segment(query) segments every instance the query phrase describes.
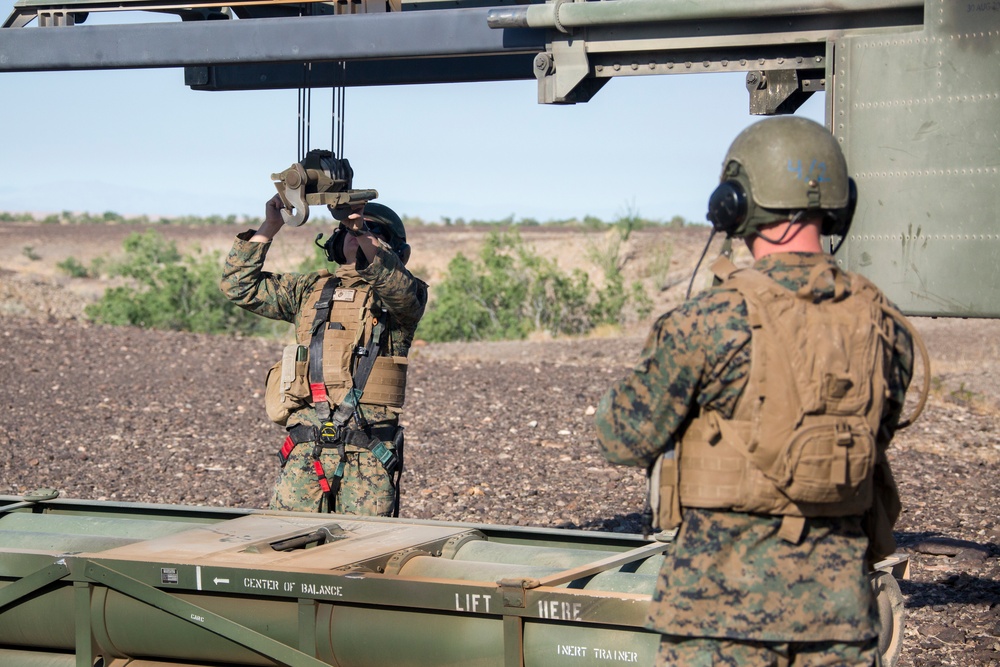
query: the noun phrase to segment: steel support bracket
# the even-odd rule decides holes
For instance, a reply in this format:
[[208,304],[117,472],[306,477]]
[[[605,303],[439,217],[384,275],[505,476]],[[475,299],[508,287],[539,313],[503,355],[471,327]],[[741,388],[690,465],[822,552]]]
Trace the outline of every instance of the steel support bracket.
[[504,653],[504,667],[524,667],[523,622],[523,617],[508,615],[503,617]]
[[586,40],[581,33],[569,34],[557,31],[550,31],[546,52],[537,55],[534,62],[534,72],[538,82],[538,102],[545,104],[571,104],[587,102],[608,80],[593,78],[586,48]]
[[888,572],[895,578],[899,580],[907,580],[911,579],[909,556],[901,552],[896,552],[883,560],[876,563],[872,566],[872,570]]
[[93,585],[86,581],[74,581],[75,629],[75,657],[76,667],[92,667],[95,663],[96,654],[93,630],[91,619],[91,605],[93,590]]
[[623,566],[632,562],[645,559],[660,554],[672,545],[668,542],[653,542],[646,545],[590,563],[552,574],[536,581],[536,586],[556,586]]
[[502,595],[504,607],[511,608],[525,608],[526,604],[526,590],[540,586],[538,579],[514,578],[505,578],[498,582]]
[[825,81],[823,70],[776,69],[751,71],[746,74],[746,86],[750,95],[749,112],[754,115],[793,114],[815,91],[824,89]]

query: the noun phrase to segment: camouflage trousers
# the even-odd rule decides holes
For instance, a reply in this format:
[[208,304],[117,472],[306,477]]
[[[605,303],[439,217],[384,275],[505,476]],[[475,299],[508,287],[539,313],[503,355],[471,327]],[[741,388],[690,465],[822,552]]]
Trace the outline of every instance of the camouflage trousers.
[[[382,465],[372,453],[366,450],[359,451],[349,447],[345,454],[343,473],[333,512],[343,514],[370,516],[391,516],[395,499],[395,491],[392,480]],[[284,466],[274,487],[269,505],[270,509],[315,512],[331,512],[320,484],[315,464],[314,443],[304,442],[295,446]],[[341,461],[337,448],[323,448],[319,459],[328,482],[334,486],[334,474]]]
[[694,638],[663,635],[656,661],[656,667],[875,667],[882,665],[878,656],[877,638],[857,643],[835,642],[759,642],[718,638]]

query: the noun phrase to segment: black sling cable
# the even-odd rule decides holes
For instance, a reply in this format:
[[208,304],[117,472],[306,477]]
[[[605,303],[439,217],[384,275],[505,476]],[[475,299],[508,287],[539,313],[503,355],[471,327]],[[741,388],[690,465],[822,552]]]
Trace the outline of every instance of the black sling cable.
[[344,142],[345,106],[346,99],[345,95],[346,87],[346,62],[343,61],[333,64],[339,75],[339,82],[331,88],[332,96],[331,135],[331,150],[335,158],[343,159]]
[[[311,80],[312,62],[303,63],[302,84],[298,90],[298,120],[297,137],[298,161],[301,162],[305,158],[311,143]],[[310,15],[315,15],[315,8],[313,3],[299,5],[299,16]]]
[[299,117],[298,138],[299,144],[298,149],[299,157],[299,161],[304,159],[308,151],[311,144],[311,77],[312,63],[303,63],[303,86],[299,90]]

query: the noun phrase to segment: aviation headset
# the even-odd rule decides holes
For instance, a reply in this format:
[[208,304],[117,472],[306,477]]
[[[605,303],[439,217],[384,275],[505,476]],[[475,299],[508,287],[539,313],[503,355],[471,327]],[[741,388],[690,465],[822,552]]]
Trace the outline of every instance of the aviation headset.
[[760,226],[791,219],[798,213],[822,212],[821,234],[828,236],[846,236],[857,205],[857,188],[854,179],[848,177],[848,202],[843,208],[830,209],[819,206],[818,184],[815,180],[806,183],[808,201],[815,204],[802,209],[768,209],[758,206],[755,202],[748,177],[737,161],[731,161],[726,167],[724,179],[709,196],[707,217],[716,232],[724,232],[727,236],[746,237],[752,235]]

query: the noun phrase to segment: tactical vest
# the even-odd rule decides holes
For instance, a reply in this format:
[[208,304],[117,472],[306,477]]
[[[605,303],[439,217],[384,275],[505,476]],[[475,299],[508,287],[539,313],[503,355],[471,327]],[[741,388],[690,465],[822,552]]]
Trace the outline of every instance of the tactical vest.
[[[268,373],[265,404],[269,418],[284,426],[290,414],[311,402],[310,383],[324,383],[331,409],[335,408],[352,388],[352,377],[358,358],[358,350],[368,342],[379,317],[388,318],[388,313],[380,309],[368,285],[347,288],[339,286],[334,290],[328,320],[324,325],[322,353],[322,378],[308,377],[308,361],[300,356],[310,344],[317,305],[327,282],[338,278],[322,270],[321,277],[301,307],[296,329],[296,345],[288,346],[283,357]],[[364,388],[360,404],[380,406],[397,413],[404,403],[408,359],[404,356],[392,356],[391,344],[382,346]],[[391,335],[386,334],[387,341],[391,341]]]
[[[354,287],[336,287],[323,344],[323,381],[326,386],[330,404],[334,407],[342,401],[352,386],[352,375],[356,361],[356,353],[360,346],[367,344],[378,317],[388,317],[388,313],[377,307],[373,294],[367,284]],[[405,398],[406,373],[408,361],[405,356],[391,356],[391,347],[387,345],[380,352],[365,386],[360,403],[401,409]],[[296,326],[296,339],[299,345],[309,346],[315,310],[326,280],[339,280],[335,275],[317,282],[301,309],[299,321]],[[318,382],[320,378],[310,378],[310,382]]]
[[[884,312],[884,295],[866,279],[822,264],[815,267],[806,285],[795,293],[756,270],[738,270],[727,260],[713,267],[725,286],[737,290],[746,302],[752,338],[749,378],[729,420],[712,411],[699,412],[684,432],[672,457],[658,461],[659,496],[656,500],[661,529],[679,526],[681,507],[709,508],[792,517],[825,517],[862,515],[873,503],[873,473],[877,456],[876,437],[883,415],[891,356],[886,349],[894,341],[894,323]],[[820,299],[821,288],[832,283],[833,297]]]

